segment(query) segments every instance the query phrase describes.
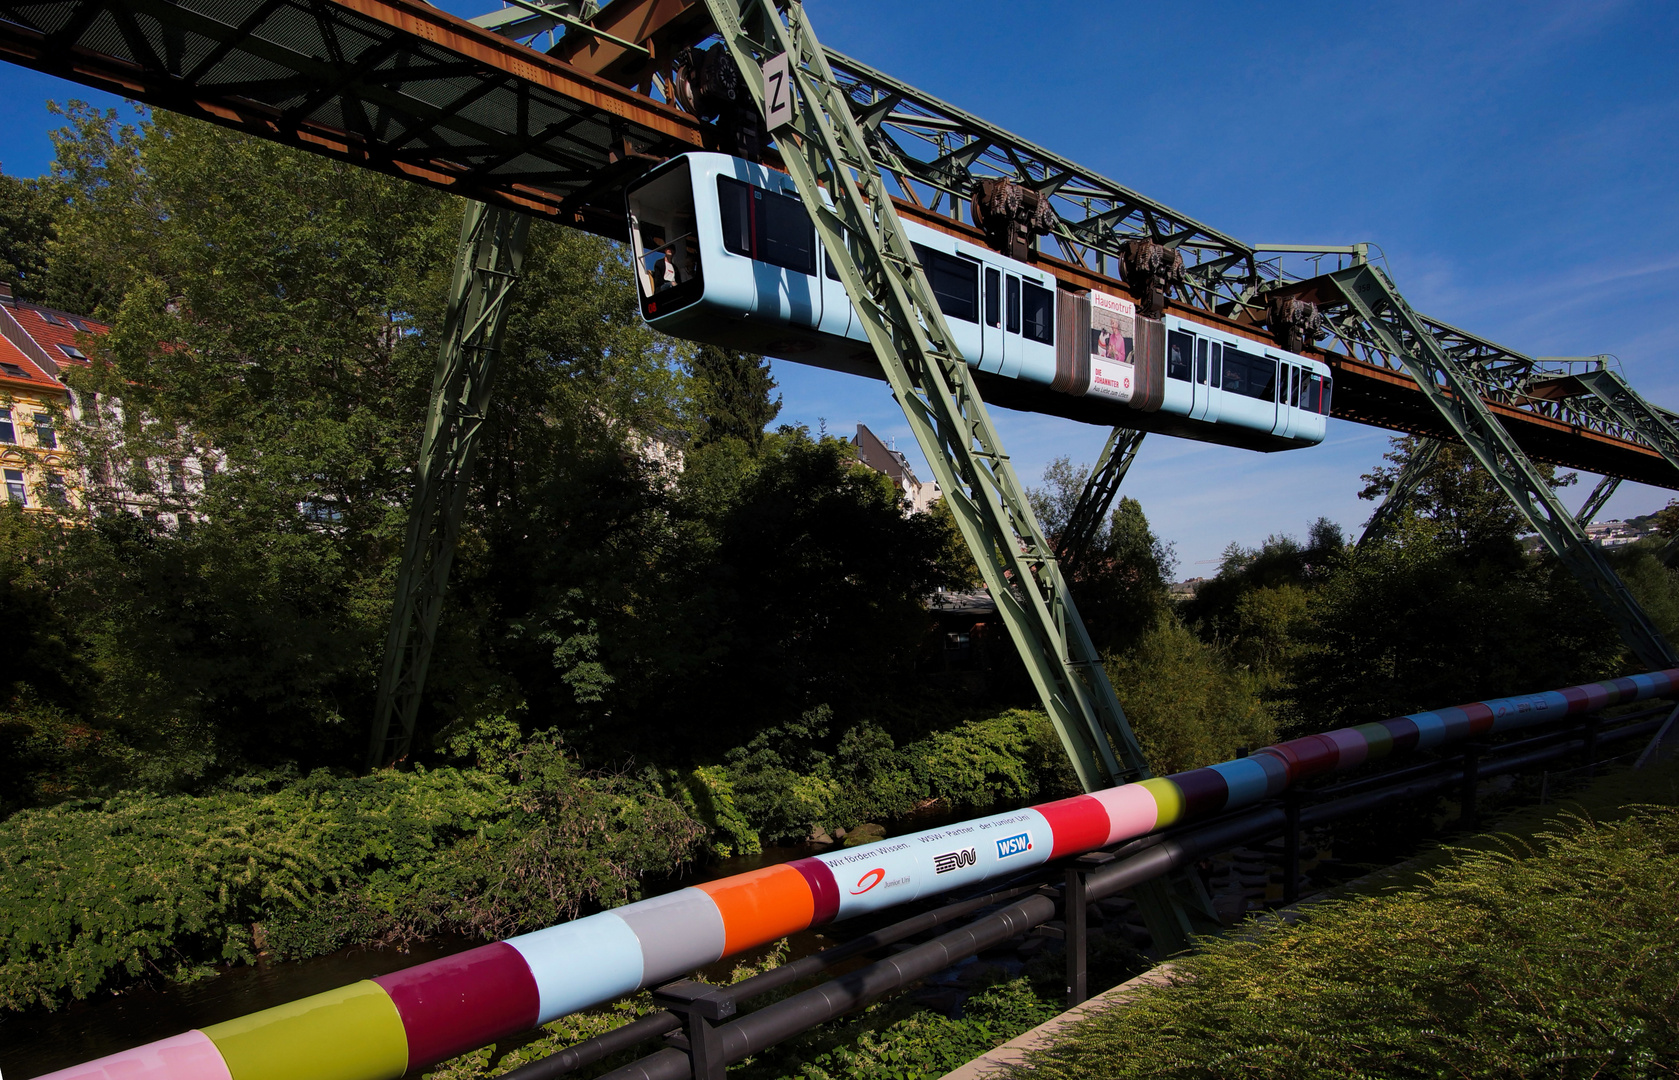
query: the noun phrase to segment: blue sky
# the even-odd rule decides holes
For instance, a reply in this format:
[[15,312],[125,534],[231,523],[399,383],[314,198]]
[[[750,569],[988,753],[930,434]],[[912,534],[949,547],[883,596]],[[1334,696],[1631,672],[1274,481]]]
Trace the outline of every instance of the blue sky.
[[[1679,409],[1679,181],[1679,6],[1666,3],[1395,4],[1291,3],[1153,4],[810,0],[806,7],[826,43],[1248,242],[1378,244],[1397,284],[1417,309],[1533,355],[1615,354],[1632,382],[1653,401]],[[1180,577],[1209,573],[1227,543],[1257,544],[1272,532],[1300,533],[1320,514],[1355,532],[1372,508],[1355,494],[1387,446],[1387,433],[1332,420],[1328,441],[1315,449],[1263,455],[1159,437],[1147,439],[1125,486],[1180,555]],[[778,362],[786,419],[846,434],[860,421],[915,455],[906,426],[882,384]],[[50,163],[48,98],[111,100],[16,67],[0,66],[0,90],[12,104],[0,126],[0,163],[12,175],[36,175]],[[1021,478],[1032,484],[1056,454],[1091,462],[1102,446],[1105,429],[998,410],[995,414]],[[1645,513],[1667,503],[1666,491],[1625,483],[1604,516]],[[443,6],[465,15],[490,8],[497,0],[450,0]],[[1584,476],[1564,501],[1578,505],[1596,478]]]

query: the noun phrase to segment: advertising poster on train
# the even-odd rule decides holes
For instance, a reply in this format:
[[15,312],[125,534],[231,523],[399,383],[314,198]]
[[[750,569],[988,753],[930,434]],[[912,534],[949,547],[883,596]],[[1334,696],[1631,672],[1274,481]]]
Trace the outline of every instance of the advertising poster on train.
[[1093,291],[1091,295],[1090,360],[1091,378],[1088,393],[1129,402],[1133,396],[1135,368],[1131,358],[1135,343],[1135,305],[1130,301]]

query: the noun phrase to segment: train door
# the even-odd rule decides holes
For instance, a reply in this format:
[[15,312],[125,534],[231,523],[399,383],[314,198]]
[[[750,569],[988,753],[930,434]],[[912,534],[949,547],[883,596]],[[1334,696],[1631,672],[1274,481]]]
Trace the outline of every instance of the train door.
[[1189,415],[1191,419],[1202,420],[1207,418],[1211,402],[1210,391],[1210,379],[1211,365],[1210,352],[1219,348],[1216,342],[1210,342],[1206,337],[1196,337],[1191,409]]
[[1021,279],[1015,274],[1004,274],[1004,322],[1002,338],[1003,349],[999,373],[1010,378],[1017,378],[1025,345],[1022,333],[1021,296]]
[[1277,355],[1267,352],[1267,360],[1274,364],[1277,372],[1275,397],[1276,411],[1272,430],[1274,434],[1286,437],[1291,434],[1294,395],[1298,393],[1298,368]]
[[980,363],[981,370],[997,373],[1002,371],[1005,350],[1002,311],[1002,274],[998,268],[982,267],[981,326],[982,349]]

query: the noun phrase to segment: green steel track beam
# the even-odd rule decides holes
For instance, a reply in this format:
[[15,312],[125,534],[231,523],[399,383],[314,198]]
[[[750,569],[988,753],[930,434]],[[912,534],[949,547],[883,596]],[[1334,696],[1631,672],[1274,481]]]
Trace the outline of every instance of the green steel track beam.
[[766,81],[760,64],[779,56],[787,59],[769,115],[789,118],[774,130],[782,159],[833,259],[891,387],[937,479],[1084,787],[1089,790],[1148,775],[1146,764],[1001,442],[940,310],[845,96],[799,4],[790,4],[787,23],[768,0],[720,0],[708,0],[708,8],[754,99],[763,107]]
[[409,754],[474,463],[487,412],[511,295],[522,267],[531,218],[508,209],[470,201],[466,205],[446,321],[416,473],[416,479],[368,750],[368,768],[384,767],[403,760]]
[[[893,391],[952,509],[956,521],[1086,791],[1151,775],[1050,549],[940,310],[855,119],[800,4],[785,2],[786,22],[773,0],[706,0],[720,35],[740,68],[743,83],[766,114],[784,162],[834,262]],[[1170,952],[1187,947],[1191,933],[1218,926],[1197,879],[1137,890],[1156,942]],[[773,73],[774,98],[766,104],[765,66]]]
[[1389,534],[1418,486],[1433,468],[1444,445],[1440,440],[1425,437],[1417,439],[1414,450],[1367,523],[1357,543],[1357,548],[1363,548],[1380,540]]
[[1575,516],[1576,521],[1582,528],[1591,523],[1621,483],[1620,478],[1605,476],[1600,480]]
[[1088,555],[1092,544],[1143,441],[1144,432],[1121,427],[1114,427],[1062,533],[1056,540],[1056,552],[1064,573],[1070,577]]
[[1675,425],[1674,415],[1653,405],[1636,392],[1619,373],[1605,367],[1576,373],[1571,376],[1594,395],[1598,402],[1626,426],[1636,431],[1641,440],[1659,452],[1669,464],[1679,473],[1679,429]]
[[1575,575],[1641,661],[1658,668],[1674,667],[1679,657],[1571,514],[1562,505],[1541,474],[1486,405],[1471,374],[1445,350],[1423,319],[1409,307],[1383,272],[1371,264],[1327,273],[1378,348],[1402,363],[1457,437],[1466,445],[1554,555]]

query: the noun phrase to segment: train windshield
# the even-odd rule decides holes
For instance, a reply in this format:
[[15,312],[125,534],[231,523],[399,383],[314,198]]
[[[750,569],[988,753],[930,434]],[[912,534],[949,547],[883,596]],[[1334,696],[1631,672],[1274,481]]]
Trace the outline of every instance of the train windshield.
[[644,312],[648,318],[671,312],[698,298],[703,290],[701,258],[689,164],[687,158],[680,158],[628,193],[630,236]]

